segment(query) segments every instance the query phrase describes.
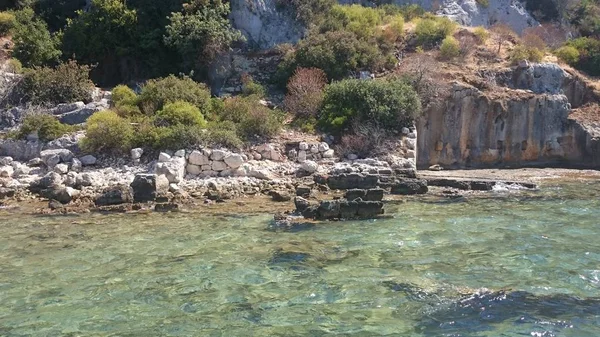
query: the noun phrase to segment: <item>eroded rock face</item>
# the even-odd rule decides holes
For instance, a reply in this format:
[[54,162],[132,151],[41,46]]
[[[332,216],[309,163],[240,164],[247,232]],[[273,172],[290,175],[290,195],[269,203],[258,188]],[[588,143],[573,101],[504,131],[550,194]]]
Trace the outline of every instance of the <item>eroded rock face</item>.
[[566,160],[578,160],[578,146],[574,133],[568,124],[570,105],[565,95],[537,94],[520,91],[513,91],[504,96],[496,97],[489,97],[473,87],[456,83],[453,88],[452,94],[445,105],[427,111],[417,124],[419,134],[418,145],[418,166],[427,167],[437,164],[447,167],[490,167],[508,165],[548,164]]

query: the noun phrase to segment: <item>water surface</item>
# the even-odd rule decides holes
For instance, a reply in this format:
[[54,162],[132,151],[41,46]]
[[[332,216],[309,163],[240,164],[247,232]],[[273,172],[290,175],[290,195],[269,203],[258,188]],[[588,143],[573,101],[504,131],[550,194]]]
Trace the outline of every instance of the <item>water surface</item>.
[[583,182],[548,186],[537,192],[498,192],[462,198],[416,198],[385,206],[394,219],[326,223],[292,232],[268,231],[269,215],[209,216],[195,213],[115,215],[35,216],[4,212],[0,218],[0,336],[378,336],[600,336],[600,183]]

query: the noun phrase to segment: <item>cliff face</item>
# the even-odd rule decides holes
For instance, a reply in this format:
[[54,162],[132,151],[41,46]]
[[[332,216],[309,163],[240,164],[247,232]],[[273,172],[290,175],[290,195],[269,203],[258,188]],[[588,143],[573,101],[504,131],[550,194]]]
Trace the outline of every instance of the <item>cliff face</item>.
[[600,149],[598,140],[592,129],[569,117],[571,112],[570,96],[577,104],[582,104],[588,95],[585,90],[580,90],[584,85],[568,74],[558,72],[559,66],[543,64],[505,72],[504,80],[499,75],[499,82],[515,87],[527,86],[529,90],[500,90],[490,93],[486,93],[466,84],[455,83],[450,96],[445,104],[428,110],[417,123],[418,135],[418,166],[424,168],[437,164],[447,167],[459,168],[478,167],[528,166],[539,165],[588,167],[600,165]]

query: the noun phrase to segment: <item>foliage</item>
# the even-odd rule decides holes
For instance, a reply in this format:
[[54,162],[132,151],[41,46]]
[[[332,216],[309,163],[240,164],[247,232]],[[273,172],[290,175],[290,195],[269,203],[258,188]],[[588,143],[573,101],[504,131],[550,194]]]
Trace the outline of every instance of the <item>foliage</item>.
[[84,151],[91,152],[109,151],[120,152],[128,151],[131,148],[134,137],[134,130],[129,121],[118,116],[115,112],[107,110],[95,113],[88,120],[86,124],[86,137],[81,141],[81,146]]
[[528,47],[524,45],[518,45],[511,51],[510,55],[510,59],[513,64],[517,64],[520,61],[525,60],[533,62],[541,62],[544,55],[543,51],[533,47]]
[[156,114],[157,123],[161,125],[174,126],[180,125],[194,127],[206,127],[206,122],[204,117],[198,108],[190,103],[182,101],[177,101],[165,104],[162,110],[158,111]]
[[22,63],[18,60],[14,58],[11,58],[7,60],[6,66],[7,71],[10,72],[14,73],[19,74],[23,72],[23,68]]
[[184,62],[184,70],[189,71],[197,71],[204,74],[208,65],[218,53],[227,50],[233,42],[243,40],[241,33],[231,27],[228,17],[230,4],[217,0],[196,1],[193,5],[187,7],[183,13],[174,13],[169,17],[170,23],[166,28],[165,43],[177,49]]
[[415,28],[415,33],[418,46],[431,47],[436,45],[449,35],[453,34],[456,29],[457,25],[449,19],[445,17],[428,16],[419,20]]
[[329,13],[336,2],[333,0],[276,0],[276,4],[279,9],[291,11],[297,20],[307,25],[317,25],[327,18]]
[[9,34],[16,24],[16,19],[14,14],[9,12],[0,12],[0,36],[5,36]]
[[575,48],[579,53],[579,60],[572,65],[576,68],[586,72],[591,75],[596,76],[600,75],[600,40],[592,38],[586,37],[575,39],[568,42],[566,46]]
[[63,29],[66,25],[68,20],[75,18],[78,14],[78,10],[82,10],[86,5],[86,0],[36,0],[32,5],[32,7],[37,14],[47,23],[51,31],[57,31]]
[[500,53],[502,45],[507,41],[513,40],[516,38],[516,34],[514,32],[511,27],[504,23],[497,23],[491,27],[490,30],[494,35],[495,40],[498,44],[498,48],[497,52]]
[[13,29],[12,38],[14,45],[12,56],[19,60],[26,67],[49,65],[55,64],[61,54],[58,48],[58,41],[56,37],[51,35],[45,22],[35,15],[34,11],[30,8],[26,8],[15,12],[16,23]]
[[191,103],[202,111],[206,109],[210,102],[210,92],[205,85],[197,82],[188,77],[178,77],[171,75],[164,78],[150,80],[145,83],[138,98],[138,102],[140,107],[145,114],[150,115],[157,111],[162,109],[165,104],[170,102],[181,101]]
[[580,57],[580,52],[576,48],[572,46],[566,45],[554,51],[554,53],[558,58],[567,63],[571,65],[575,64],[579,61]]
[[241,79],[242,85],[242,95],[246,96],[250,96],[254,95],[263,99],[266,95],[266,89],[260,84],[255,82],[252,77],[248,74],[243,74]]
[[255,97],[238,97],[226,99],[224,103],[224,108],[219,117],[223,121],[230,121],[236,124],[238,133],[242,137],[248,139],[254,136],[263,137],[271,137],[276,135],[281,128],[281,117],[279,113],[268,108],[258,102]]
[[214,146],[223,146],[227,148],[231,148],[238,149],[242,147],[243,143],[237,133],[237,128],[234,122],[228,121],[210,123],[207,130],[203,135],[203,143]]
[[290,79],[287,85],[287,94],[284,101],[284,105],[287,111],[292,113],[297,118],[315,118],[320,110],[323,100],[323,90],[328,81],[325,74],[321,69],[315,68],[298,68]]
[[17,134],[18,139],[25,139],[29,135],[36,132],[40,140],[46,142],[56,139],[74,130],[73,127],[68,125],[62,124],[59,120],[52,116],[47,114],[33,114],[26,117],[25,118]]
[[413,88],[404,82],[395,80],[388,81],[382,80],[357,80],[351,79],[332,83],[325,90],[325,96],[320,118],[320,124],[324,129],[329,131],[340,132],[355,123],[371,123],[389,130],[399,130],[403,127],[409,125],[416,116],[420,113],[421,105],[417,94]]
[[346,31],[330,31],[323,34],[310,35],[308,38],[300,42],[295,54],[290,54],[286,60],[280,65],[279,74],[286,81],[296,68],[300,67],[307,68],[321,68],[326,74],[329,79],[341,79],[347,76],[353,71],[364,69],[375,71],[394,65],[388,57],[375,45],[366,41],[359,40],[353,33]]
[[90,11],[79,11],[76,18],[68,21],[68,24],[64,32],[62,48],[65,55],[74,57],[79,62],[89,64],[99,64],[94,71],[94,76],[100,84],[105,85],[128,80],[135,74],[128,66],[128,59],[132,62],[137,44],[136,33],[136,23],[137,19],[136,12],[128,8],[122,0],[93,0]]
[[89,78],[90,67],[83,65],[78,65],[74,60],[68,62],[59,64],[56,68],[44,67],[38,67],[31,69],[26,69],[22,79],[18,86],[18,92],[23,99],[34,104],[40,104],[44,105],[75,102],[80,101],[87,102],[91,101],[91,94],[94,87],[93,83]]
[[461,53],[461,49],[458,40],[451,36],[447,36],[442,42],[440,48],[440,56],[444,59],[448,59],[446,60],[452,59],[456,57]]
[[479,26],[475,28],[473,32],[478,39],[480,43],[484,43],[489,39],[490,35],[489,31],[484,27],[483,26]]
[[114,87],[112,91],[112,102],[115,107],[128,106],[133,106],[137,104],[137,95],[132,89],[127,86],[123,85],[119,85]]
[[356,123],[349,134],[343,135],[336,149],[336,152],[344,157],[350,154],[356,155],[360,158],[367,158],[379,155],[385,153],[383,146],[385,140],[387,136],[386,130],[373,124],[362,124]]
[[489,0],[476,0],[478,4],[485,8],[489,7]]

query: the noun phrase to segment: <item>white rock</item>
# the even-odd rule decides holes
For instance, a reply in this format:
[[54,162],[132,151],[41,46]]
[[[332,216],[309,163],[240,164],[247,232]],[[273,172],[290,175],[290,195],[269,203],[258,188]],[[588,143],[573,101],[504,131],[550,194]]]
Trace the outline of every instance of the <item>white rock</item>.
[[82,186],[97,186],[101,184],[102,179],[97,173],[87,172],[86,173],[82,173],[77,176],[77,185]]
[[232,154],[224,158],[225,163],[229,168],[236,169],[241,166],[244,162],[244,161],[242,156],[238,154]]
[[185,156],[185,150],[181,149],[183,150],[179,150],[175,152],[174,156],[177,157],[184,158]]
[[45,150],[40,152],[40,157],[45,164],[49,167],[53,167],[61,161],[66,163],[71,161],[73,157],[73,153],[71,151],[64,149],[56,149],[52,150]]
[[319,148],[317,144],[315,144],[311,146],[310,151],[310,152],[314,154],[319,153]]
[[300,142],[299,145],[299,150],[307,151],[309,148],[309,147],[308,143],[304,142]]
[[260,160],[262,159],[262,155],[259,153],[254,153],[253,156],[254,160]]
[[272,150],[269,154],[269,159],[273,161],[280,162],[281,162],[285,159],[284,158],[281,154],[281,153],[275,150]]
[[220,150],[213,150],[211,155],[210,158],[211,160],[216,161],[220,161],[224,159],[227,155],[227,152]]
[[83,162],[76,158],[73,158],[71,165],[70,171],[71,170],[75,172],[80,172],[82,169],[83,164],[81,163]]
[[68,172],[64,179],[63,183],[67,186],[71,187],[75,187],[77,184],[77,179],[78,175],[76,172],[70,171],[72,172]]
[[213,171],[222,171],[227,169],[227,165],[225,162],[221,161],[213,161],[211,165]]
[[190,164],[200,166],[205,165],[209,165],[210,163],[209,157],[200,151],[195,150],[190,153],[188,160]]
[[348,154],[347,157],[348,160],[357,160],[358,158],[359,157],[355,154]]
[[139,160],[143,154],[143,152],[144,152],[142,148],[135,148],[131,150],[131,158],[134,160]]
[[302,163],[300,167],[305,171],[309,173],[313,173],[317,171],[318,167],[318,165],[317,163],[313,161],[308,160],[303,163]]
[[168,154],[164,152],[161,152],[159,155],[158,162],[161,163],[165,163],[170,161],[171,160],[171,156]]
[[236,177],[245,177],[247,175],[247,171],[242,167],[240,167],[232,171],[232,175]]
[[164,174],[170,183],[179,183],[184,180],[186,162],[184,158],[175,157],[171,161],[167,162],[158,163],[156,167],[156,174],[161,175],[159,174]]
[[202,165],[201,168],[202,171],[212,171],[212,166],[210,162],[208,162],[210,163],[206,165]]
[[272,174],[270,171],[263,169],[251,169],[249,173],[250,176],[255,178],[264,180],[268,180],[272,179]]
[[186,167],[186,169],[187,173],[195,176],[199,175],[202,171],[201,167],[197,165],[189,164]]
[[305,150],[301,150],[298,152],[297,161],[300,163],[302,163],[306,161],[307,159],[307,154]]
[[326,151],[322,154],[323,158],[333,158],[334,156],[334,150],[332,149],[330,149]]
[[181,190],[179,186],[177,184],[173,183],[172,183],[170,184],[169,185],[169,192],[174,193],[179,192]]
[[32,170],[26,165],[22,164],[18,162],[14,162],[13,161],[12,166],[14,170],[13,177],[17,177],[26,176],[30,174]]
[[96,164],[97,160],[93,155],[87,155],[85,156],[84,156],[79,159],[82,165],[85,166],[91,166]]
[[60,163],[56,165],[53,170],[55,172],[62,175],[68,173],[69,169],[68,165],[64,163]]
[[408,134],[408,138],[412,139],[416,139],[417,137],[416,133],[413,132]]
[[403,135],[407,135],[411,132],[410,131],[408,128],[404,127],[402,129],[402,133]]
[[198,176],[202,178],[214,177],[218,176],[218,172],[209,170],[208,171],[204,171]]
[[11,165],[13,162],[13,158],[11,157],[6,156],[4,157],[0,157],[0,166],[4,166]]
[[325,152],[329,150],[330,149],[328,144],[325,142],[321,142],[318,146],[319,153],[320,152]]
[[0,167],[0,177],[5,178],[9,178],[13,176],[14,172],[14,170],[12,166],[7,166],[9,165]]

